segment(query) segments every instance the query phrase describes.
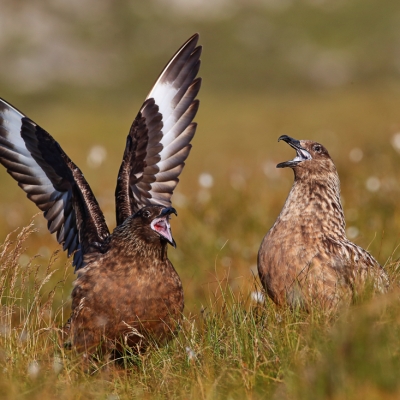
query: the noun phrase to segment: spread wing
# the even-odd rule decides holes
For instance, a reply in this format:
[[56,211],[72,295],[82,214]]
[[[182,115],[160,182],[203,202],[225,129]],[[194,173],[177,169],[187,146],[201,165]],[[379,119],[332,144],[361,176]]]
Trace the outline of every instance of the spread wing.
[[17,181],[19,186],[26,192],[28,198],[33,201],[43,213],[48,222],[48,228],[51,233],[56,233],[57,240],[68,253],[68,257],[75,251],[73,263],[78,269],[84,266],[83,256],[90,251],[98,251],[96,245],[103,242],[109,234],[104,217],[94,196],[89,186],[78,167],[72,162],[59,145],[47,132],[5,101],[0,99],[0,163],[7,168],[7,172]]
[[200,89],[201,79],[196,77],[200,67],[201,46],[196,47],[199,37],[196,33],[182,46],[169,62],[154,85],[131,127],[127,140],[127,144],[118,177],[116,192],[116,205],[117,225],[121,224],[125,219],[144,206],[151,205],[159,205],[170,206],[172,193],[179,181],[178,177],[182,171],[191,148],[190,142],[195,133],[196,125],[193,121],[199,106],[199,101],[195,99]]

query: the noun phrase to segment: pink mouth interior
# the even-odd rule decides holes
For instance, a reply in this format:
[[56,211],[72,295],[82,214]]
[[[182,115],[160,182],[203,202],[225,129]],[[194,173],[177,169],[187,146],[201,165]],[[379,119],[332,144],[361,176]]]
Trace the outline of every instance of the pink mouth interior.
[[169,224],[167,220],[165,218],[161,218],[153,221],[152,226],[153,230],[155,231],[165,238],[169,241],[172,241],[172,237]]
[[159,232],[165,232],[166,230],[165,222],[161,220],[162,221],[157,222],[154,226],[155,230]]

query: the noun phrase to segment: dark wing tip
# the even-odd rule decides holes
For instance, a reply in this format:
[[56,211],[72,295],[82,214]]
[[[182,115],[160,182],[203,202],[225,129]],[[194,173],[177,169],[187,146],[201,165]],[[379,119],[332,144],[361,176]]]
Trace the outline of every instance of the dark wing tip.
[[192,52],[192,56],[198,58],[199,60],[199,62],[201,62],[200,57],[202,53],[203,49],[203,46],[201,45],[197,46]]
[[[192,83],[189,88],[189,90],[193,90],[195,92],[194,97],[196,97],[197,96],[199,91],[202,84],[202,79],[201,77],[197,77]],[[195,99],[194,101],[198,100],[199,99]]]
[[178,51],[178,52],[184,47],[190,43],[192,43],[194,47],[196,46],[200,36],[198,32],[196,32],[184,43]]

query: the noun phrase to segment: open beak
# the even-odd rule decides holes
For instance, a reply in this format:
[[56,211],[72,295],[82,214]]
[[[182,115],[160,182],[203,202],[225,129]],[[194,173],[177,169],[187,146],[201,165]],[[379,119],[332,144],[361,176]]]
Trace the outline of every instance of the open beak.
[[289,144],[290,146],[296,150],[296,157],[292,160],[280,163],[275,167],[280,168],[290,167],[292,168],[296,166],[300,163],[304,161],[312,159],[312,157],[310,153],[301,146],[300,141],[290,137],[286,135],[279,136],[278,143],[281,139],[282,140]]
[[172,213],[177,214],[176,210],[172,207],[166,207],[161,211],[160,215],[151,222],[151,228],[156,232],[175,248],[176,248],[176,244],[172,236],[169,220]]

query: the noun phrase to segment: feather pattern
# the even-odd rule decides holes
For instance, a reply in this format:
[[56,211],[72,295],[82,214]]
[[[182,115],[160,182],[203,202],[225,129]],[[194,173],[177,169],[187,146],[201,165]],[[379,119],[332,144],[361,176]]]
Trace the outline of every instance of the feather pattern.
[[149,205],[157,205],[170,206],[173,192],[179,180],[178,177],[182,171],[191,147],[190,143],[196,131],[196,124],[192,122],[198,110],[199,102],[195,99],[200,89],[201,79],[196,78],[200,65],[201,46],[197,46],[198,36],[196,33],[178,51],[164,69],[154,85],[131,127],[128,137],[125,152],[118,176],[116,195],[117,225],[143,207]]
[[[200,78],[196,78],[200,65],[201,46],[197,46],[198,38],[197,34],[189,39],[172,58],[162,72],[143,104],[130,129],[118,177],[116,191],[116,217],[118,226],[145,205],[170,206],[172,194],[191,148],[190,142],[195,134],[196,124],[192,122],[197,112],[199,103],[196,99],[201,83]],[[81,171],[70,159],[51,135],[8,103],[0,99],[0,163],[6,167],[8,172],[43,213],[48,222],[49,231],[56,234],[57,240],[70,255],[74,253],[73,263],[77,270],[83,267],[106,249],[110,234],[100,207]]]
[[[68,251],[68,256],[75,252],[73,263],[77,269],[84,267],[82,253],[88,249],[90,241],[103,241],[109,234],[103,215],[91,190],[78,167],[71,161],[58,144],[47,132],[5,101],[0,99],[0,163],[6,167],[9,174],[17,181],[19,186],[26,192],[28,198],[33,201],[43,213],[48,222],[48,228],[51,233],[56,233],[58,242],[63,245],[63,249]],[[81,210],[81,220],[77,219],[76,212],[78,206]],[[76,207],[72,207],[75,201]]]
[[345,231],[345,220],[340,198],[340,183],[336,168],[326,149],[320,144],[306,140],[298,141],[286,136],[282,138],[297,150],[297,156],[294,160],[279,164],[279,167],[291,167],[295,175],[295,181],[283,208],[275,223],[263,239],[258,256],[258,268],[260,279],[268,294],[277,304],[288,303],[293,306],[301,305],[307,308],[314,304],[327,308],[335,307],[344,300],[348,300],[370,280],[377,292],[386,292],[389,283],[387,274],[370,253],[348,240]]

